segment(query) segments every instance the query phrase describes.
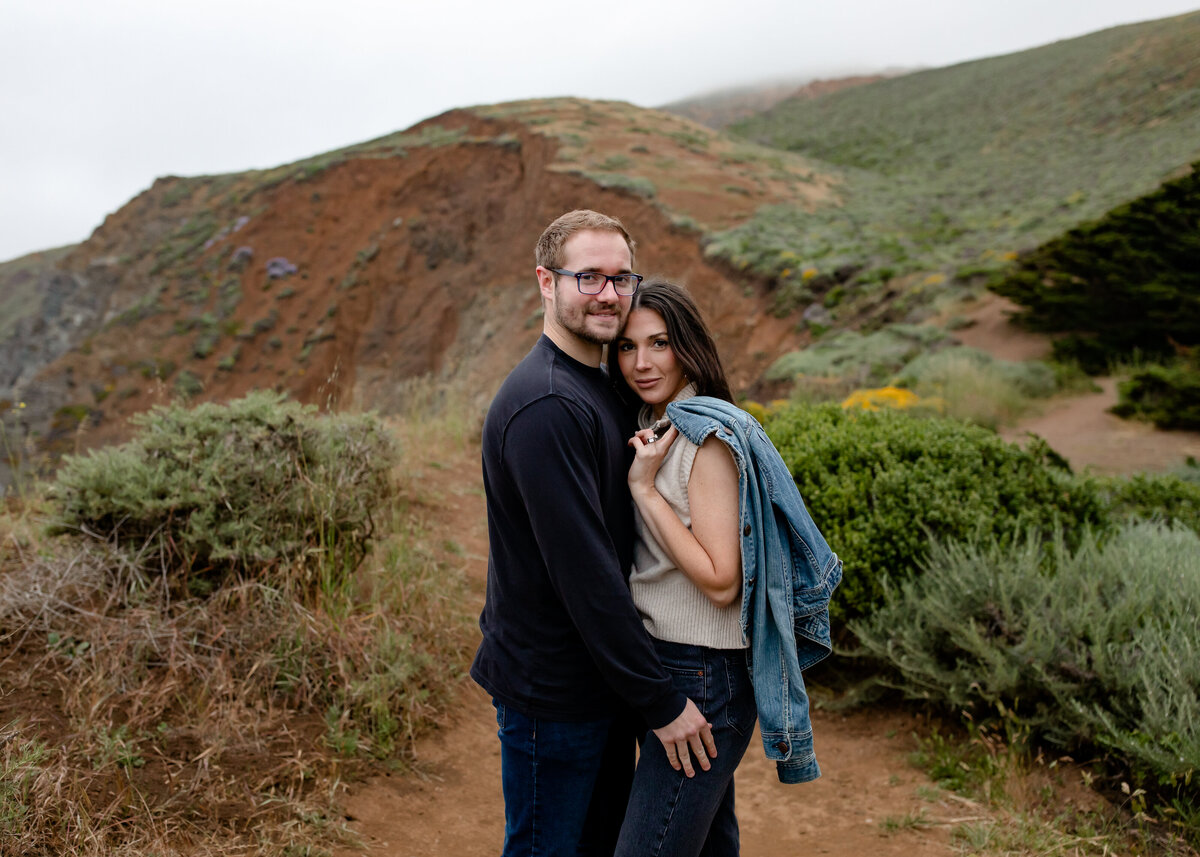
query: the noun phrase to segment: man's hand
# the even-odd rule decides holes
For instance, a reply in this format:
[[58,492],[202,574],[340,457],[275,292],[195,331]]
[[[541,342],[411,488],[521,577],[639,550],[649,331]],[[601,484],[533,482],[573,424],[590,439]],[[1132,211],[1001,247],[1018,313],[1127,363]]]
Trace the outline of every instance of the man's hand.
[[687,777],[694,777],[695,773],[690,755],[694,753],[699,766],[706,771],[710,769],[709,757],[716,757],[717,751],[711,730],[711,726],[692,700],[688,699],[684,710],[676,719],[663,727],[653,730],[663,745],[669,762],[675,770],[683,770]]

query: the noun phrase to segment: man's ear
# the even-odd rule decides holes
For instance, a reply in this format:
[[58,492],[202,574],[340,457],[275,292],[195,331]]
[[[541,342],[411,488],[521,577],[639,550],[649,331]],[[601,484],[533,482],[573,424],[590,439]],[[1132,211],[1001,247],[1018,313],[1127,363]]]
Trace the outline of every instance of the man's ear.
[[552,299],[554,292],[555,274],[544,267],[539,265],[536,269],[540,293],[543,299]]

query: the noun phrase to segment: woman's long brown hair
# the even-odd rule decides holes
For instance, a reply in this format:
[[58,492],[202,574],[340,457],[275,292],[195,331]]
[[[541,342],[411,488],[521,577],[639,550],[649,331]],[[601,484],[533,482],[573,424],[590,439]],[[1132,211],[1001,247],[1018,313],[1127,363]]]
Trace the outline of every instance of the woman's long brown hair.
[[[657,312],[664,320],[669,343],[687,378],[695,385],[698,395],[712,396],[734,404],[733,397],[711,333],[693,299],[683,286],[660,279],[653,279],[641,285],[631,299],[630,312],[636,309],[648,309]],[[608,349],[608,362],[611,379],[623,379],[618,360],[620,336]],[[617,387],[628,387],[623,382]]]

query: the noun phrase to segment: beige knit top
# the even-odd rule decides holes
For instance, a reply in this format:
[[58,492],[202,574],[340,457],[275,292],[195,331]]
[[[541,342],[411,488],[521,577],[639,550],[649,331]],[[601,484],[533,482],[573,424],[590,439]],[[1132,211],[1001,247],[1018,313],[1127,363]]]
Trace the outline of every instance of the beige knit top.
[[[745,648],[740,625],[740,600],[723,609],[714,606],[674,563],[648,530],[640,513],[635,507],[636,544],[630,586],[633,600],[649,633],[656,639],[722,649]],[[688,484],[698,447],[681,434],[677,434],[655,478],[655,487],[686,526],[691,526]],[[650,407],[644,406],[639,416],[639,428],[648,428],[655,424]],[[695,396],[695,387],[689,383],[676,397],[677,401]]]

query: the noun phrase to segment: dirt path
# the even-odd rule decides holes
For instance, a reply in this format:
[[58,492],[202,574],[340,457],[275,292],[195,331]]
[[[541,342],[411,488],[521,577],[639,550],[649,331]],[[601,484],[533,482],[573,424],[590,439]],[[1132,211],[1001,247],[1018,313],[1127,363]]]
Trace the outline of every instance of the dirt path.
[[[786,786],[779,783],[756,738],[738,771],[736,785],[744,854],[759,857],[796,857],[814,853],[838,857],[895,857],[952,855],[948,822],[977,814],[951,798],[928,801],[917,790],[931,781],[906,761],[915,744],[911,734],[918,724],[907,714],[874,711],[843,714],[814,710],[814,736],[824,776],[810,784]],[[500,853],[503,837],[503,809],[494,714],[486,694],[468,680],[464,682],[448,724],[418,743],[416,772],[379,777],[351,785],[342,805],[351,828],[363,838],[369,857],[481,857]],[[468,452],[451,466],[429,471],[428,491],[437,506],[434,527],[444,526],[464,548],[466,569],[475,585],[473,594],[481,608],[486,564],[486,527],[476,453]],[[348,848],[336,852],[336,857],[360,857],[364,852]]]
[[[1048,402],[1040,414],[1025,419],[1018,426],[1002,430],[1002,436],[1011,441],[1018,441],[1032,433],[1042,437],[1078,471],[1090,470],[1104,474],[1123,474],[1141,471],[1164,471],[1183,464],[1189,456],[1200,460],[1200,433],[1184,431],[1161,431],[1146,423],[1121,419],[1108,412],[1118,399],[1115,378],[1097,379],[1101,392],[1064,397]],[[1018,307],[997,295],[986,294],[963,316],[972,325],[955,332],[955,336],[965,345],[982,350],[999,359],[1018,361],[1044,358],[1050,354],[1050,339],[1011,325],[1009,317]]]
[[1100,392],[1068,397],[1051,402],[1040,415],[1029,418],[1013,429],[1002,430],[1001,435],[1011,441],[1019,441],[1029,433],[1043,437],[1054,450],[1065,457],[1076,471],[1090,470],[1103,474],[1123,474],[1139,471],[1165,471],[1181,465],[1190,457],[1200,460],[1200,433],[1187,431],[1161,431],[1147,423],[1118,418],[1108,411],[1118,400],[1115,378],[1099,378]]

